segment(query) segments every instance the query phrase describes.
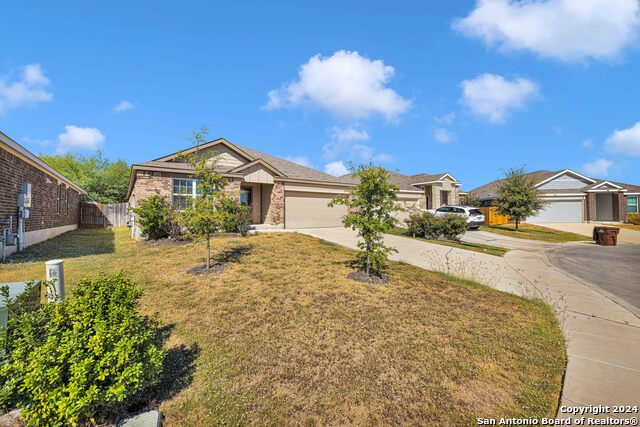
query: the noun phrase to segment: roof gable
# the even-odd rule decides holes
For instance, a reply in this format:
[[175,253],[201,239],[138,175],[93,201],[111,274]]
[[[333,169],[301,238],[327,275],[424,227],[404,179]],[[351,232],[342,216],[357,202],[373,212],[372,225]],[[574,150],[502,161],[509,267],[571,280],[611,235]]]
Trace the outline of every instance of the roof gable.
[[271,172],[276,176],[283,177],[287,177],[287,175],[280,171],[276,168],[264,160],[260,158],[253,161],[239,166],[233,169],[229,170],[229,173],[239,173],[249,168],[253,168],[256,166],[260,166],[265,169]]
[[569,169],[565,169],[536,183],[535,186],[540,189],[580,189],[597,181]]
[[247,162],[255,160],[255,158],[237,146],[222,138],[220,138],[215,140],[195,146],[186,150],[183,150],[152,160],[162,162],[177,161],[180,156],[188,155],[195,152],[212,150],[217,146],[221,146],[227,148],[222,152],[229,152],[234,153],[245,161]]

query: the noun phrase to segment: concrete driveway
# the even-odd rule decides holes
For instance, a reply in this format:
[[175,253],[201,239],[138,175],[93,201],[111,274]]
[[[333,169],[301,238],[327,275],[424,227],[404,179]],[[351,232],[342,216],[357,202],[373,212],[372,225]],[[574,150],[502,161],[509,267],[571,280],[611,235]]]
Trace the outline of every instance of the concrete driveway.
[[613,295],[613,299],[621,298],[623,304],[630,304],[640,315],[640,245],[626,245],[611,247],[602,246],[591,243],[557,249],[549,252],[548,257],[552,264],[583,281],[597,285],[600,289]]
[[[585,244],[571,245],[549,244],[534,241],[514,242],[504,236],[486,235],[482,233],[466,233],[476,239],[494,239],[486,242],[496,245],[512,245],[513,249],[504,257],[500,257],[447,247],[405,237],[386,235],[385,242],[399,251],[391,257],[425,269],[449,272],[454,275],[470,278],[493,288],[523,296],[542,298],[553,308],[560,322],[567,341],[567,352],[568,360],[560,405],[572,406],[605,405],[639,405],[638,388],[640,381],[640,316],[611,298],[596,287],[555,267],[548,259],[548,252],[560,248],[576,246]],[[355,249],[358,238],[352,230],[341,228],[298,229],[302,233]]]
[[[609,225],[615,227],[615,224],[580,223],[545,223],[543,224],[539,224],[546,227],[568,232],[580,234],[588,236],[592,236],[594,226],[599,225]],[[624,228],[620,228],[620,231],[618,235],[618,243],[640,244],[640,231],[636,231]]]

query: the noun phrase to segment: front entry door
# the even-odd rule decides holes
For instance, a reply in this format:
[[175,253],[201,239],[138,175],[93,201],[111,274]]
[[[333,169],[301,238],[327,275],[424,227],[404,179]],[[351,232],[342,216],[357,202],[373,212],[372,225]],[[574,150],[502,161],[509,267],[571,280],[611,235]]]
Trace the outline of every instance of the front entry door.
[[252,201],[253,199],[252,194],[252,190],[254,190],[250,187],[242,187],[240,191],[240,204],[244,206],[252,206]]

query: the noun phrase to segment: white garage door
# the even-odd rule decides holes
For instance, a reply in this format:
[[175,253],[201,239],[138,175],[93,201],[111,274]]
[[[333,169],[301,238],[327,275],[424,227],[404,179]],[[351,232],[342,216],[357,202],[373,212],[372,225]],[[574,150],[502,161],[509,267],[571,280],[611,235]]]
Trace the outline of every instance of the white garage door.
[[582,216],[583,212],[582,201],[577,200],[573,201],[554,201],[544,206],[544,207],[536,216],[527,218],[527,222],[532,223],[559,223],[582,222],[583,220]]
[[285,192],[285,228],[306,228],[329,227],[337,227],[342,226],[342,218],[347,212],[347,206],[340,205],[330,208],[326,205],[336,196],[334,194],[295,192]]

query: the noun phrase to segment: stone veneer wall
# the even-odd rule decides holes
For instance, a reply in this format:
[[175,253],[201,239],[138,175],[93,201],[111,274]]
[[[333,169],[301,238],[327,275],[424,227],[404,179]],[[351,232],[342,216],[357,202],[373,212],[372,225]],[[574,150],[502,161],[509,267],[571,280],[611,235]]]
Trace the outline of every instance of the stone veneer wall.
[[284,183],[277,180],[273,185],[271,193],[269,205],[265,214],[264,224],[273,225],[284,225],[285,217],[284,210],[285,212],[285,206]]

